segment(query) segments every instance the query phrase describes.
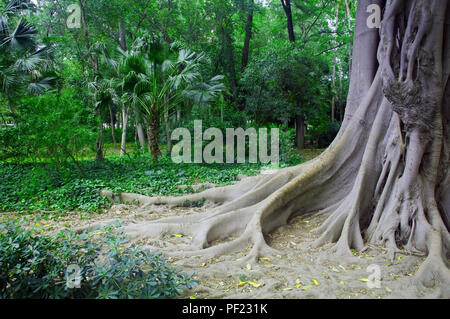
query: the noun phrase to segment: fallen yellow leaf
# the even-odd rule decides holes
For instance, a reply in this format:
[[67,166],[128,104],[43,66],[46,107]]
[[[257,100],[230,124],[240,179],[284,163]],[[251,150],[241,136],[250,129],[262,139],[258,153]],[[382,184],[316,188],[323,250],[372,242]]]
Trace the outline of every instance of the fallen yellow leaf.
[[183,237],[183,235],[181,234],[173,234],[173,236],[179,238]]
[[365,282],[369,282],[370,280],[366,278],[362,278],[358,280],[361,280],[359,281]]
[[263,286],[263,284],[261,283],[257,283],[252,281],[248,281],[249,284],[256,288],[259,288]]
[[304,286],[302,289],[306,291],[307,290],[309,290],[313,288],[313,286],[311,285],[307,285],[308,286]]
[[313,279],[312,278],[313,283],[317,286],[319,286],[320,285],[317,280]]
[[246,285],[248,283],[246,282],[240,282],[238,285],[238,287],[242,287]]

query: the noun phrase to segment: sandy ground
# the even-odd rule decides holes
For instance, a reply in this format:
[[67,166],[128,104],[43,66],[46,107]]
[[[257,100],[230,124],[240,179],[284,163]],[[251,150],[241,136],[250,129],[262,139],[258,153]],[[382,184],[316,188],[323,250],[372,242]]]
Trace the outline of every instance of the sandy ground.
[[[330,252],[332,244],[315,249],[310,246],[317,235],[310,231],[323,222],[326,217],[312,215],[292,219],[288,225],[277,230],[266,237],[267,243],[280,252],[270,256],[262,256],[255,262],[247,262],[245,257],[252,246],[243,251],[208,259],[197,256],[186,258],[169,258],[173,265],[187,272],[195,272],[195,279],[199,280],[199,286],[187,291],[181,297],[202,299],[215,298],[260,298],[265,299],[294,298],[438,298],[439,289],[419,287],[414,282],[414,275],[424,258],[400,253],[395,258],[389,257],[383,248],[370,246],[364,253],[356,253],[352,262],[345,262],[336,257]],[[163,206],[155,206],[141,213],[138,207],[121,205],[114,206],[107,213],[87,216],[71,214],[45,219],[38,215],[24,216],[28,222],[44,229],[47,234],[64,227],[75,227],[119,220],[125,224],[136,223],[177,215],[196,214],[212,207],[208,202],[203,208],[181,208],[169,209]],[[148,244],[159,247],[168,247],[175,252],[181,245],[190,243],[191,236],[183,234],[163,234],[157,238],[145,238],[136,243],[141,244]],[[3,214],[2,219],[14,216],[13,214]]]

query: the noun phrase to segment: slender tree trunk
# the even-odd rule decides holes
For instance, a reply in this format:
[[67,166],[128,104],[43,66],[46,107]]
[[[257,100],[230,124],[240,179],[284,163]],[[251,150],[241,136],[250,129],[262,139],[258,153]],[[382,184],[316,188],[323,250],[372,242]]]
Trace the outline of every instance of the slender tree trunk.
[[128,115],[128,110],[126,106],[123,106],[122,111],[122,130],[121,145],[120,156],[124,156],[126,153],[126,144],[127,128],[129,113]]
[[[298,148],[303,149],[304,147],[304,142],[305,126],[304,119],[301,115],[296,115],[295,119],[290,119],[287,124],[289,128],[289,123],[294,124],[295,122],[296,132],[296,144]],[[287,19],[287,27],[289,39],[290,42],[293,43],[295,42],[295,35],[294,31],[291,4],[290,0],[281,0],[282,5]],[[299,108],[298,112],[302,111],[301,110],[301,103],[297,103],[299,104]]]
[[169,112],[165,110],[164,115],[165,130],[167,142],[167,153],[170,154],[172,149],[171,132],[170,121]]
[[291,4],[290,0],[281,0],[281,3],[285,12],[287,20],[287,28],[290,42],[294,43],[295,41],[295,35],[294,31],[292,13]]
[[[94,72],[98,72],[98,58],[92,53],[90,41],[89,36],[89,29],[87,24],[84,4],[82,0],[77,0],[80,7],[81,15],[81,21],[84,34],[84,37],[89,60],[91,67]],[[96,157],[97,161],[103,161],[103,140],[102,142],[103,132],[102,124],[98,131],[98,135],[96,145]],[[100,118],[101,120],[101,115]]]
[[296,134],[296,146],[300,149],[304,149],[305,135],[305,126],[304,117],[301,115],[297,115],[295,120]]
[[334,122],[335,120],[336,99],[335,91],[336,77],[336,61],[335,59],[333,64],[332,83],[332,92],[331,111],[331,122]]
[[[336,85],[336,74],[337,54],[337,49],[335,49],[333,55],[333,62],[332,83],[332,91],[331,112],[331,122],[335,122],[336,99],[336,91],[335,93]],[[339,19],[339,4],[337,4],[336,7],[336,30],[337,30]],[[334,37],[335,46],[337,46],[336,34]]]
[[107,107],[109,108],[110,120],[111,129],[112,137],[114,148],[116,148],[117,144],[116,137],[115,139],[114,124],[114,119],[112,109],[110,105]]
[[249,59],[250,46],[250,42],[252,37],[253,19],[254,5],[254,0],[249,0],[249,5],[250,5],[248,14],[247,21],[245,28],[245,34],[244,45],[242,54],[242,58],[241,73],[243,73],[248,63]]
[[90,41],[89,36],[89,31],[88,26],[86,20],[86,16],[84,4],[82,0],[78,0],[78,3],[80,7],[81,14],[81,18],[82,26],[84,34],[85,42],[88,53],[89,60],[92,67],[94,71],[98,71],[98,60],[96,56],[92,53]]
[[[345,0],[346,11],[348,27],[348,32],[352,32],[352,28],[351,24],[352,18],[350,10],[350,8],[348,0]],[[349,61],[348,65],[349,69],[349,74],[351,74],[352,62],[352,44],[350,41],[348,51],[349,57]]]
[[145,139],[145,135],[142,124],[141,120],[141,116],[139,112],[137,110],[136,113],[136,129],[140,145],[141,149],[141,150],[145,150],[145,146],[146,142]]
[[104,160],[103,151],[103,123],[101,115],[99,110],[97,110],[97,115],[100,121],[98,127],[97,137],[96,144],[96,160],[100,162]]
[[125,31],[122,20],[119,20],[119,27],[118,25],[119,33],[119,43],[122,50],[127,51],[127,50],[126,31]]
[[158,162],[158,159],[161,154],[161,152],[159,148],[159,140],[160,120],[160,116],[158,115],[159,116],[154,116],[150,119],[149,119],[147,131],[149,141],[149,145],[152,158],[154,162]]
[[238,105],[238,86],[234,53],[234,49],[232,35],[232,22],[230,18],[225,16],[222,11],[217,11],[217,19],[219,26],[219,30],[218,31],[221,36],[222,48],[222,53],[224,57],[225,68],[228,74],[229,81],[231,92],[233,97],[233,101]]

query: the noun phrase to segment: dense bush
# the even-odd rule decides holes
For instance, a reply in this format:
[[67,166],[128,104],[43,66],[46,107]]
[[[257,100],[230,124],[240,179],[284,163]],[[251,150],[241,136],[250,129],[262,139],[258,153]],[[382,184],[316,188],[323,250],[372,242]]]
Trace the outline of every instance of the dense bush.
[[22,98],[16,116],[16,126],[0,133],[0,159],[8,158],[17,160],[32,159],[50,159],[59,164],[69,161],[75,161],[78,154],[87,147],[94,144],[96,135],[91,125],[97,121],[90,111],[85,109],[82,102],[77,98],[74,90],[67,89],[59,93],[48,93],[43,96]]
[[0,160],[21,159],[26,159],[29,153],[29,148],[25,148],[21,141],[20,130],[15,127],[0,127]]
[[318,141],[318,148],[325,148],[329,146],[333,141],[337,135],[341,127],[341,123],[337,122],[330,122],[326,127],[326,128],[325,132],[321,135],[319,136]]
[[341,126],[341,122],[332,122],[328,119],[322,119],[320,122],[314,123],[316,125],[308,127],[308,131],[306,135],[305,135],[307,146],[311,148],[325,148],[329,146],[337,135],[339,131]]
[[[38,236],[32,231],[23,229],[15,224],[11,223],[6,225],[0,225],[0,298],[54,298],[58,299],[67,298],[100,298],[104,299],[129,298],[176,298],[186,288],[192,288],[197,282],[192,280],[192,276],[171,267],[161,255],[156,255],[144,250],[137,246],[126,247],[127,239],[122,233],[114,234],[114,226],[107,226],[100,233],[101,238],[96,238],[94,233],[84,233],[75,236],[72,232],[59,234],[55,238],[46,236]],[[70,265],[77,265],[79,269],[78,273],[74,272],[70,273]],[[78,279],[79,286],[75,287]],[[68,283],[74,284],[71,288]]]

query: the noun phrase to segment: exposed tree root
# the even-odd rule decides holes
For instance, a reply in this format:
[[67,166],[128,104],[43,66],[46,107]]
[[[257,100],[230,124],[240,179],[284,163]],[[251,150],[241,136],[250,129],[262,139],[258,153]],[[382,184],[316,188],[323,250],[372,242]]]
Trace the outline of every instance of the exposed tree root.
[[[151,197],[124,193],[115,195],[107,191],[102,193],[113,202],[139,203],[142,212],[148,211],[152,205],[182,206],[189,203],[205,200],[222,205],[203,213],[124,226],[125,232],[136,241],[147,237],[156,238],[162,234],[181,234],[192,237],[192,243],[177,249],[146,246],[174,256],[198,256],[208,258],[252,248],[241,262],[256,261],[259,257],[275,253],[263,237],[286,223],[290,218],[309,213],[326,214],[329,218],[315,231],[320,234],[314,246],[333,243],[333,252],[342,258],[354,261],[352,250],[363,251],[369,244],[384,245],[393,258],[400,252],[428,256],[415,277],[427,287],[435,286],[442,290],[441,296],[450,297],[449,280],[450,235],[448,228],[448,195],[450,175],[448,169],[450,136],[448,127],[450,98],[443,98],[444,92],[450,92],[447,82],[450,71],[443,75],[442,50],[442,33],[434,31],[444,28],[447,0],[424,1],[387,1],[381,32],[381,43],[377,54],[380,65],[371,86],[331,146],[316,159],[297,167],[283,169],[273,174],[248,178],[232,186],[214,188],[195,194],[177,197]],[[445,27],[450,30],[450,21]]]

